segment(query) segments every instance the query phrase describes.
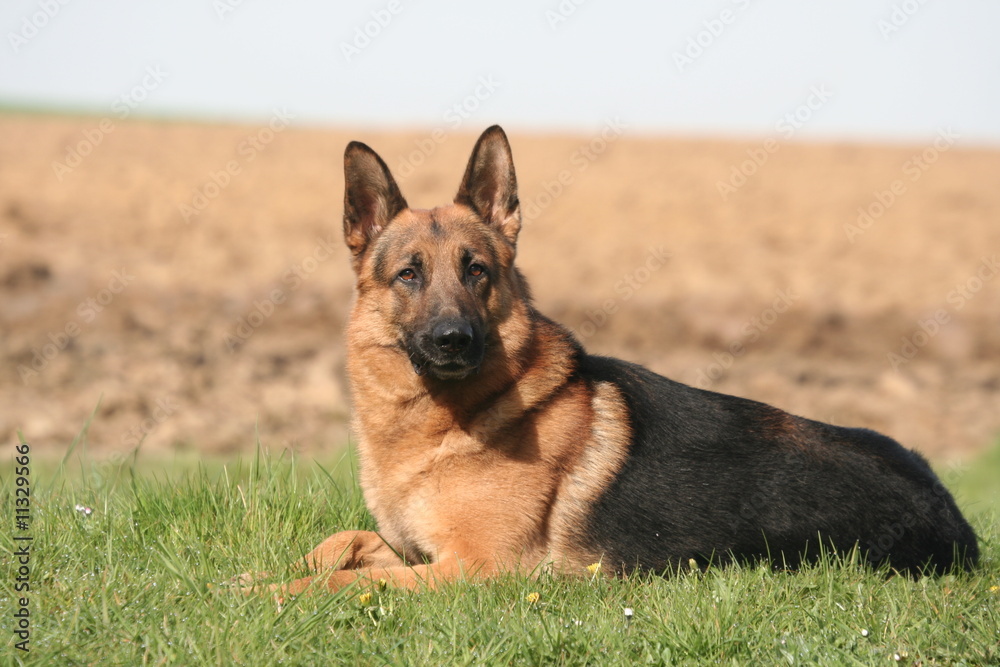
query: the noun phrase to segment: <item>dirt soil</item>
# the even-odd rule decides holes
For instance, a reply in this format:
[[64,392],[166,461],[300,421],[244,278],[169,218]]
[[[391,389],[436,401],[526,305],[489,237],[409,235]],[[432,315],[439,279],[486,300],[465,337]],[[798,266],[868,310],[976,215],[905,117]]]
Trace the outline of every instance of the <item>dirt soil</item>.
[[[1000,151],[927,146],[795,144],[725,141],[651,138],[596,130],[592,136],[511,135],[526,219],[518,255],[541,310],[576,330],[591,351],[631,359],[677,380],[760,400],[811,418],[880,430],[935,458],[963,458],[997,441],[1000,421]],[[0,120],[0,440],[14,443],[19,429],[39,452],[62,453],[97,408],[87,438],[92,452],[187,450],[209,453],[252,452],[257,439],[272,450],[331,451],[347,442],[349,405],[344,375],[343,328],[352,293],[352,276],[340,233],[343,149],[351,138],[367,142],[387,160],[411,205],[425,207],[451,201],[479,126],[461,134],[252,126],[108,121],[92,118],[1,115]]]

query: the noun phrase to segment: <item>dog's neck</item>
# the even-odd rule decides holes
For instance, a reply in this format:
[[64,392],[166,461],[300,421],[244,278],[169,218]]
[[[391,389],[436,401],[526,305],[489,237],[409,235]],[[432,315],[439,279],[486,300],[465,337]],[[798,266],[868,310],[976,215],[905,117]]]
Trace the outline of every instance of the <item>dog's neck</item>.
[[363,332],[348,329],[348,366],[355,417],[354,426],[362,440],[389,441],[404,439],[410,434],[428,436],[460,429],[487,443],[492,434],[519,419],[523,414],[544,404],[575,370],[580,347],[565,329],[541,315],[527,304],[499,324],[479,371],[462,380],[446,381],[415,374],[406,352],[397,346],[379,345]]

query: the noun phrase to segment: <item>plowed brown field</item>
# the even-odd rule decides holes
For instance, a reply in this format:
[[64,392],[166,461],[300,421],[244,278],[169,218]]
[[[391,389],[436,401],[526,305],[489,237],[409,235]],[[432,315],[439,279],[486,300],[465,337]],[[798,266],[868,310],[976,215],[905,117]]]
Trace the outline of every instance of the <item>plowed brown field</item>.
[[[757,142],[647,138],[624,132],[620,137],[511,135],[526,218],[518,253],[541,310],[576,330],[590,350],[635,360],[675,379],[764,401],[811,418],[882,431],[934,457],[964,456],[997,440],[1000,424],[1000,151],[914,145],[782,144],[770,154]],[[340,235],[343,148],[351,138],[367,142],[387,160],[411,205],[427,207],[451,200],[479,126],[456,135],[250,126],[217,126],[146,121],[100,125],[101,119],[0,115],[0,438],[11,443],[20,429],[37,451],[63,452],[97,406],[88,437],[92,451],[127,451],[144,438],[143,451],[182,448],[214,453],[252,450],[256,431],[264,447],[312,452],[337,448],[348,439],[343,333],[353,280]],[[764,154],[766,163],[745,163],[746,182],[723,198],[718,186],[747,160]]]

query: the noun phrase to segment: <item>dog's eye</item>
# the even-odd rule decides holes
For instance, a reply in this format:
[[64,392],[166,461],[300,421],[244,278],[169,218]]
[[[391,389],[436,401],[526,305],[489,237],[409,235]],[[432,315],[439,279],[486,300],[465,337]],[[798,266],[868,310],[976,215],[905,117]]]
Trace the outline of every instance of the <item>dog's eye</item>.
[[398,275],[399,278],[405,282],[414,282],[417,278],[417,273],[412,269],[408,268],[401,271]]
[[481,265],[473,263],[474,264],[470,264],[467,270],[468,274],[473,277],[479,277],[485,273],[485,268]]

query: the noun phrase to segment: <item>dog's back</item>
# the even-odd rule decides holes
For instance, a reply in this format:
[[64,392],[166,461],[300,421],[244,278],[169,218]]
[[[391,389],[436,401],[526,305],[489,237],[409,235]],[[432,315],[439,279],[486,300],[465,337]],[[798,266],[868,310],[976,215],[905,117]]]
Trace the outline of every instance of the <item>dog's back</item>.
[[976,537],[949,494],[922,457],[883,435],[864,429],[843,428],[796,417],[765,404],[684,386],[633,364],[610,358],[581,356],[579,373],[585,378],[617,385],[627,402],[632,439],[629,453],[621,470],[593,508],[585,533],[613,568],[626,571],[638,567],[660,571],[676,567],[692,558],[702,565],[738,559],[765,559],[791,567],[824,551],[844,553],[858,545],[861,557],[876,566],[887,559],[895,569],[916,572],[927,566],[937,572],[974,565],[979,557]]

